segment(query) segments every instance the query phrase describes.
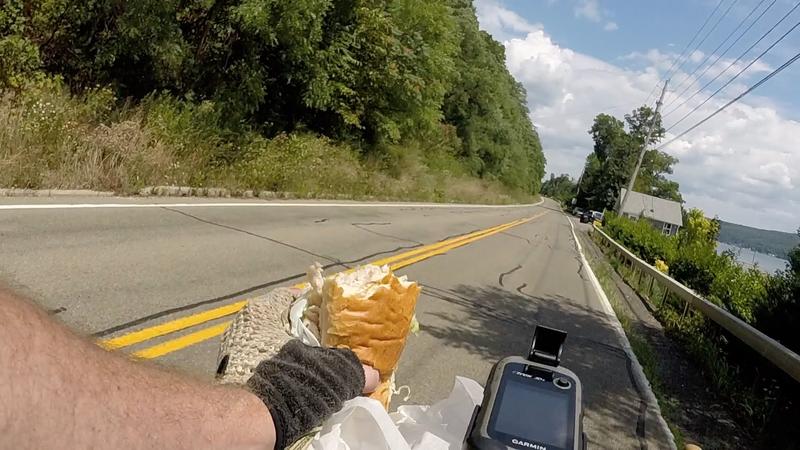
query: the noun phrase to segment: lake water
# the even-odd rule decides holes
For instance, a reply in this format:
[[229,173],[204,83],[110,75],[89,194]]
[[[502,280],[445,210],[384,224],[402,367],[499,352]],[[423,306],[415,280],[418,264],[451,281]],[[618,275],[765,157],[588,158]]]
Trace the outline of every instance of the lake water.
[[737,260],[747,267],[753,266],[754,262],[762,271],[770,273],[780,270],[785,270],[787,262],[786,260],[770,255],[754,251],[746,248],[742,248],[724,243],[718,242],[717,250],[719,254],[727,250],[733,250],[737,255]]

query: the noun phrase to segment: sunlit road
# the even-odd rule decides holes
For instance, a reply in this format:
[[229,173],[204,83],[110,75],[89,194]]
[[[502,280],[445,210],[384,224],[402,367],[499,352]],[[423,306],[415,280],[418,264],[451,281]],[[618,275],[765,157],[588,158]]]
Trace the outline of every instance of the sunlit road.
[[[511,354],[525,355],[534,326],[540,323],[568,331],[562,363],[577,373],[584,384],[585,428],[592,448],[664,448],[666,439],[645,409],[643,397],[633,383],[628,360],[580,260],[567,217],[550,201],[538,206],[492,208],[308,203],[287,205],[201,199],[11,199],[0,199],[0,279],[34,299],[69,325],[103,340],[125,337],[130,343],[117,351],[144,352],[164,364],[202,375],[212,374],[220,326],[229,316],[225,306],[265,292],[272,287],[299,283],[308,264],[319,260],[330,273],[361,263],[390,259],[407,263],[399,271],[424,285],[416,313],[421,324],[421,334],[410,338],[397,377],[398,384],[411,386],[410,403],[430,403],[448,394],[456,374],[484,381],[494,361]],[[89,203],[113,203],[118,206],[62,208],[59,205]],[[158,206],[130,207],[155,202]]]

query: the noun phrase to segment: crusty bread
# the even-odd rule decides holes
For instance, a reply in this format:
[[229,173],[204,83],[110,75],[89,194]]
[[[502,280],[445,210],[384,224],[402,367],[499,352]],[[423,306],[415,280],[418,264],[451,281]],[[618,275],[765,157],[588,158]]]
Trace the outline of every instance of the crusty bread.
[[366,265],[348,273],[341,273],[325,279],[322,291],[322,303],[319,319],[322,345],[329,347],[347,347],[353,350],[362,362],[375,368],[380,374],[381,386],[371,397],[379,400],[388,408],[390,393],[390,379],[396,369],[408,335],[420,289],[417,283],[409,282],[403,277],[397,278],[388,266]]

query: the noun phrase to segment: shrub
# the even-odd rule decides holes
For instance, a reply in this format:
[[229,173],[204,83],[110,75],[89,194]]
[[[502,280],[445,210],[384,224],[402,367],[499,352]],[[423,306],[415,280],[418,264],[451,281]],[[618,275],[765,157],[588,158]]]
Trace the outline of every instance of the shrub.
[[370,191],[370,175],[364,171],[356,153],[348,147],[336,144],[328,139],[308,134],[298,134],[290,135],[282,134],[272,139],[255,137],[245,146],[242,159],[223,170],[231,185],[237,185],[243,188],[279,191],[288,191],[309,194],[350,193],[356,195],[364,195]]
[[676,238],[664,235],[653,227],[647,219],[641,219],[634,221],[608,212],[606,219],[605,232],[650,264],[655,264],[657,260],[663,260],[669,264],[674,258],[676,251]]
[[717,263],[717,256],[715,250],[710,244],[704,243],[692,243],[687,245],[681,246],[675,254],[675,258],[670,262],[670,272],[673,278],[693,289],[699,294],[706,297],[711,291],[711,286],[714,280]]
[[[675,240],[664,243],[639,222],[609,215],[605,230],[625,246],[646,259],[660,246],[674,250],[672,259],[667,259],[672,277],[794,351],[800,350],[800,339],[795,329],[800,318],[800,250],[796,250],[786,272],[770,275],[753,268],[745,268],[737,262],[733,253],[716,254],[717,221],[706,219],[700,210],[689,211],[686,227]],[[661,302],[654,312],[666,330],[685,346],[686,350],[702,368],[714,388],[728,399],[733,406],[760,436],[765,448],[795,448],[799,438],[794,430],[786,432],[800,417],[800,406],[796,403],[800,390],[796,382],[766,361],[763,357],[700,313],[685,309],[685,302],[673,300]]]

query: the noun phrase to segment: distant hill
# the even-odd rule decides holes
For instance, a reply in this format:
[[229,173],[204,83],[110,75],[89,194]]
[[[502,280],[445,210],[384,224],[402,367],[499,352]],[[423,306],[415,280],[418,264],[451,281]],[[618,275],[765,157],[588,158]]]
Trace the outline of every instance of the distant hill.
[[750,249],[759,252],[773,255],[786,260],[789,251],[800,244],[800,237],[796,234],[784,232],[760,229],[728,222],[720,221],[720,232],[718,240],[724,243]]

